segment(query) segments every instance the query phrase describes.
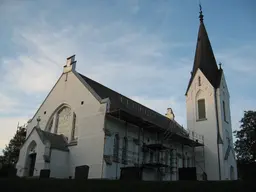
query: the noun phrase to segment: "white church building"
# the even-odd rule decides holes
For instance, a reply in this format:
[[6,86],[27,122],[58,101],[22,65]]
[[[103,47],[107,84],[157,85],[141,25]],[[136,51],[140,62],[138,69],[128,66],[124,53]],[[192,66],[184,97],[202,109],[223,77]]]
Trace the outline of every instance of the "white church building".
[[175,119],[172,109],[168,108],[166,115],[162,115],[125,96],[110,89],[76,71],[76,65],[75,56],[69,57],[61,75],[56,83],[30,121],[28,122],[26,140],[20,151],[19,159],[16,166],[18,177],[34,177],[39,176],[42,170],[49,170],[51,178],[75,178],[76,167],[87,165],[89,167],[88,178],[113,179],[119,179],[126,173],[137,168],[140,172],[140,180],[159,180],[174,181],[187,177],[194,171],[197,180],[232,180],[237,179],[237,171],[235,155],[233,148],[229,93],[223,70],[217,65],[206,30],[203,20],[202,12],[200,11],[200,22],[193,68],[186,92],[187,120],[187,129],[183,128]]

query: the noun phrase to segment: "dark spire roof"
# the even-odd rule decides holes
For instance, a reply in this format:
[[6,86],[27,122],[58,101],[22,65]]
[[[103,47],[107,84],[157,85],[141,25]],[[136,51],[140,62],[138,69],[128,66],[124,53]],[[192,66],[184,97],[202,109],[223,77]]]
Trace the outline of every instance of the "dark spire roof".
[[211,45],[203,20],[203,15],[201,5],[200,6],[200,16],[199,14],[200,23],[197,41],[197,43],[194,61],[193,69],[191,73],[191,77],[188,86],[186,93],[187,95],[187,92],[190,86],[197,71],[197,69],[200,69],[206,77],[213,87],[217,88],[219,86],[221,74],[222,74],[222,70],[219,70],[217,65]]

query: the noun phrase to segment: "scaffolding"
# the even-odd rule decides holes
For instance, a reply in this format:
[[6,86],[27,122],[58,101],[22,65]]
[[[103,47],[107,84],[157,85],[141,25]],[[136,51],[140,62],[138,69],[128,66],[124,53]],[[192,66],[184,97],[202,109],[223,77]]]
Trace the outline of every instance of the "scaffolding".
[[[192,150],[192,166],[201,167],[204,174],[204,161],[202,167],[200,163],[196,158],[196,154],[195,149],[204,146],[203,136],[201,136],[192,131],[187,131],[175,121],[165,118],[164,120],[168,122],[164,127],[156,123],[148,121],[144,118],[129,112],[130,111],[118,109],[110,112],[109,111],[107,115],[119,120],[135,125],[139,127],[138,136],[137,138],[133,138],[133,141],[137,143],[138,148],[137,153],[133,151],[128,150],[128,154],[133,154],[128,156],[127,162],[134,165],[136,167],[154,169],[157,171],[159,180],[162,180],[165,175],[169,173],[170,180],[174,180],[172,179],[178,180],[178,155],[182,160],[182,165],[184,168],[184,152],[183,150],[184,146],[189,146]],[[150,132],[157,135],[154,141],[149,142],[145,141],[144,134],[145,131]],[[177,152],[177,148],[172,145],[174,143],[180,143],[182,146],[182,150],[181,154]],[[203,162],[204,160],[204,149],[203,150]]]

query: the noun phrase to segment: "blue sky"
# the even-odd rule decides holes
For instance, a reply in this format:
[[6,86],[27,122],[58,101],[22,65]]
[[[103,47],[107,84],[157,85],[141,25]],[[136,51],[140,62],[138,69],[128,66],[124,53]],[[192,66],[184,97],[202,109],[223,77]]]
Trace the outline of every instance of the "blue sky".
[[[142,1],[138,0],[78,0],[74,1],[64,0],[45,0],[41,1],[23,0],[1,0],[0,5],[0,24],[1,28],[0,37],[0,89],[0,148],[4,148],[14,133],[18,122],[23,123],[32,117],[43,100],[62,72],[62,68],[68,55],[76,54],[78,71],[125,95],[130,97],[164,114],[167,107],[172,107],[179,123],[186,126],[185,92],[192,68],[199,23],[198,15],[199,9],[197,0],[146,0]],[[219,1],[201,0],[206,27],[210,38],[217,62],[222,62],[231,97],[231,106],[233,129],[237,129],[244,110],[255,110],[256,104],[255,78],[256,66],[256,39],[255,34],[256,2],[252,0],[233,0]]]

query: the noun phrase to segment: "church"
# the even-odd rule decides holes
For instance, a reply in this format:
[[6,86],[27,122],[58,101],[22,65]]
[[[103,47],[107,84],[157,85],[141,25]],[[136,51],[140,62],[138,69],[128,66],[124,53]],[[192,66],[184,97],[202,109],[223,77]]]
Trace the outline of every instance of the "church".
[[187,113],[187,130],[175,120],[175,116],[171,108],[167,109],[166,115],[162,115],[155,111],[79,73],[76,69],[75,55],[69,57],[58,80],[27,125],[26,140],[20,150],[19,159],[16,165],[18,177],[38,177],[46,170],[50,178],[75,178],[78,173],[84,172],[89,179],[122,179],[129,176],[136,177],[141,180],[162,181],[172,181],[188,179],[199,180],[237,180],[237,171],[235,155],[233,148],[229,93],[225,78],[223,69],[217,65],[208,35],[204,24],[202,11],[200,10],[200,21],[193,67],[185,94]]

